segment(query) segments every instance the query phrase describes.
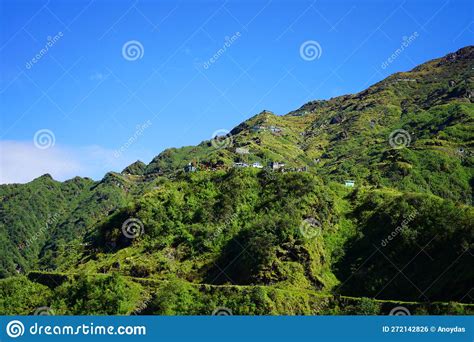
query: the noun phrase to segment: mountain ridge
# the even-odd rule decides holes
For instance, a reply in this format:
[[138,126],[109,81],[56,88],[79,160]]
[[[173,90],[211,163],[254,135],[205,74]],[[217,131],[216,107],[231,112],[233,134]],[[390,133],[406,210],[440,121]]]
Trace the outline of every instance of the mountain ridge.
[[[369,312],[379,312],[378,300],[472,303],[471,286],[474,275],[471,269],[474,234],[473,186],[474,182],[473,154],[474,108],[472,92],[474,47],[468,46],[446,56],[429,61],[409,71],[392,75],[361,92],[321,101],[312,101],[282,116],[263,111],[242,122],[225,135],[190,146],[166,149],[147,164],[137,160],[119,172],[109,172],[99,181],[78,177],[59,183],[46,174],[26,184],[0,185],[0,279],[0,288],[6,299],[0,302],[0,312],[12,312],[8,301],[14,301],[22,287],[33,293],[52,290],[48,305],[63,313],[117,312],[130,314],[139,308],[151,313],[202,313],[203,307],[195,308],[189,298],[218,305],[223,300],[234,309],[236,305],[263,306],[261,313],[284,313],[284,305],[272,288],[317,292],[339,296],[370,297],[357,302]],[[214,285],[250,286],[244,304],[229,294],[198,293],[194,289]],[[112,295],[106,299],[118,307],[101,307],[103,299],[96,288],[120,288],[122,298]],[[307,297],[295,298],[296,313],[317,313],[320,303],[309,306]],[[36,272],[48,274],[57,284],[46,290],[37,279],[23,277]],[[161,281],[157,287],[144,287],[126,277]],[[449,306],[448,313],[465,312],[458,307]],[[80,291],[86,291],[90,299],[78,298]],[[324,312],[340,312],[333,306]],[[21,312],[29,311],[26,303]]]
[[[262,117],[262,115],[274,115],[278,117],[310,115],[315,110],[330,106],[332,103],[336,104],[341,101],[351,99],[359,99],[365,95],[370,94],[380,86],[387,85],[395,79],[396,84],[396,79],[411,73],[423,71],[428,67],[436,64],[438,66],[455,61],[458,59],[465,60],[474,59],[474,46],[466,46],[454,52],[450,53],[443,57],[433,59],[420,65],[415,67],[408,71],[404,72],[397,72],[359,92],[354,94],[347,94],[338,96],[324,100],[316,100],[310,101],[304,104],[299,108],[282,115],[277,115],[270,111],[264,110],[257,114],[242,122],[228,132],[233,135],[240,133],[243,127],[248,127],[247,122],[251,122]],[[191,145],[179,147],[172,147],[164,150],[154,157],[150,163],[146,164],[139,160],[125,167],[121,172],[132,174],[130,167],[134,166],[138,163],[143,163],[150,170],[149,165],[151,164],[162,155],[179,149],[194,148],[203,144],[209,143],[210,140],[204,140],[197,145]],[[464,93],[466,101],[473,102],[469,100],[474,96],[473,90],[466,88]],[[399,82],[410,82],[406,79]],[[300,114],[303,110],[304,114]],[[154,173],[149,171],[147,173]]]

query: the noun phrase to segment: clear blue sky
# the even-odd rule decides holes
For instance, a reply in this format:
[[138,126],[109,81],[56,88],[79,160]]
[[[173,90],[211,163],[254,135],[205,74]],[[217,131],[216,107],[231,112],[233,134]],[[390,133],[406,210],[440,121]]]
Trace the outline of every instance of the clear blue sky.
[[[46,1],[1,0],[0,17],[1,33],[0,40],[1,182],[24,182],[47,171],[60,180],[77,174],[100,179],[110,168],[119,171],[130,162],[139,159],[148,162],[164,148],[195,144],[210,138],[215,130],[228,129],[266,108],[282,115],[312,99],[325,99],[343,94],[357,92],[397,71],[406,71],[421,63],[471,44],[474,31],[473,1],[289,1],[106,1],[102,0]],[[54,135],[55,145],[45,149],[36,148],[33,143],[35,132],[48,128]],[[301,57],[300,46],[309,40],[319,43],[317,58],[309,61]],[[386,69],[381,66],[401,45],[404,39],[415,33],[417,37]],[[134,55],[123,55],[123,45],[130,41],[139,41],[140,58],[133,61]],[[52,46],[34,62],[30,62],[48,43]],[[137,133],[137,125],[144,125],[149,119],[152,125]],[[223,53],[218,53],[228,39],[232,41]],[[209,63],[211,57],[217,53],[218,58]],[[133,137],[133,144],[126,144]]]

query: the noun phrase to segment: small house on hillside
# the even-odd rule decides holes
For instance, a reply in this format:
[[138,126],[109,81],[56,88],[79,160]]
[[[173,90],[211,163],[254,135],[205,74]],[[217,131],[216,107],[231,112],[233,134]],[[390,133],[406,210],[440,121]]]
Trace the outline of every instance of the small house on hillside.
[[252,127],[252,131],[255,132],[265,131],[266,129],[266,127],[261,125],[256,125]]
[[189,164],[185,166],[184,170],[186,173],[191,172],[195,172],[197,170],[195,166],[193,166],[190,162]]
[[355,181],[353,180],[345,180],[345,186],[348,187],[354,187],[355,183]]
[[238,154],[244,155],[245,153],[245,155],[250,153],[248,148],[238,147],[234,151]]
[[282,131],[282,129],[276,126],[270,126],[269,129],[272,133],[281,133]]
[[285,165],[284,163],[276,162],[269,162],[268,166],[273,170],[277,170],[282,169]]

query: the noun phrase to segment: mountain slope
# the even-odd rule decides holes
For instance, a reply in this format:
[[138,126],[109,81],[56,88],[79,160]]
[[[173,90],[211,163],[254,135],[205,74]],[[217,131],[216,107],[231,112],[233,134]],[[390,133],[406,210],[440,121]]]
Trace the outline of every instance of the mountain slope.
[[[311,102],[282,117],[265,111],[241,123],[227,135],[193,146],[164,150],[147,165],[138,161],[118,173],[110,172],[100,182],[78,177],[60,184],[45,175],[25,185],[0,185],[0,279],[0,290],[6,293],[0,311],[10,312],[20,287],[36,293],[46,283],[54,293],[44,304],[65,313],[130,313],[134,311],[157,313],[202,313],[191,303],[199,298],[218,307],[226,286],[248,286],[257,292],[249,292],[246,305],[263,305],[266,309],[257,313],[285,313],[284,309],[274,310],[273,305],[286,307],[274,290],[315,292],[325,296],[335,295],[330,308],[319,303],[307,310],[308,298],[297,296],[303,306],[293,313],[319,313],[317,307],[336,314],[339,295],[417,302],[452,301],[472,303],[474,213],[472,208],[473,162],[472,158],[474,106],[473,87],[474,47],[470,46],[404,73],[397,73],[357,94]],[[101,308],[95,296],[98,288],[114,288],[127,302],[121,304],[116,297],[106,299],[115,306]],[[284,162],[285,170],[234,167],[237,162],[249,164],[255,163]],[[379,302],[369,301],[343,312],[352,314],[356,310],[378,312]],[[144,286],[138,279],[145,279],[166,285]],[[356,188],[344,187],[344,180],[355,180]],[[183,168],[190,163],[196,167],[196,172],[184,172]],[[197,293],[193,286],[216,286]],[[28,313],[31,308],[26,304],[15,312]],[[185,299],[175,293],[181,288],[189,295]],[[163,292],[170,296],[166,303],[157,295]],[[95,274],[112,274],[111,278],[98,279]],[[460,313],[459,308],[449,307],[448,313]],[[20,276],[31,271],[29,280]]]
[[[191,161],[198,161],[203,168],[222,164],[230,167],[233,162],[240,160],[252,162],[283,161],[294,167],[310,166],[315,173],[324,178],[340,182],[348,178],[355,179],[365,185],[392,186],[407,190],[428,192],[472,205],[472,191],[470,181],[472,177],[473,94],[473,47],[467,47],[445,57],[428,62],[408,72],[395,74],[357,94],[338,97],[327,101],[313,101],[284,116],[277,116],[270,112],[264,111],[234,128],[229,137],[216,145],[223,147],[216,149],[208,140],[197,146],[166,150],[154,159],[146,168],[146,173],[165,172],[181,168]],[[400,128],[407,132],[394,133],[392,141],[395,146],[406,147],[397,149],[390,146],[390,134]],[[236,148],[248,149],[249,155],[236,154]],[[271,132],[271,126],[278,128],[282,132]]]

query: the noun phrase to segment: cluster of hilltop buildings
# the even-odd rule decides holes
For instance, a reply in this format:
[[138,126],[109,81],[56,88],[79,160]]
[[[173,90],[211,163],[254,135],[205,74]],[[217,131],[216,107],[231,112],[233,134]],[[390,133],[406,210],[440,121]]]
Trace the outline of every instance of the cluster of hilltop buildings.
[[[263,165],[259,162],[255,162],[251,164],[244,163],[242,162],[236,162],[238,163],[234,163],[234,167],[241,168],[249,167],[258,168],[263,168]],[[269,162],[267,166],[271,169],[274,170],[281,170],[284,168],[285,164],[280,162]]]
[[[298,168],[285,168],[285,163],[272,161],[267,165],[270,170],[282,172],[306,172],[309,170],[306,166]],[[235,162],[232,167],[239,168],[255,168],[262,169],[264,166],[259,162],[255,162],[250,164],[242,162]],[[197,168],[190,163],[184,167],[184,172],[196,172]],[[355,180],[345,180],[343,184],[347,187],[355,187]]]
[[[304,172],[308,171],[308,167],[292,168],[285,168],[285,163],[277,162],[269,162],[267,166],[268,166],[268,168],[275,171],[288,172]],[[236,162],[238,163],[234,163],[234,167],[242,168],[248,167],[259,168],[263,168],[263,166],[261,163],[257,162],[250,164],[243,163],[241,162]]]
[[[294,171],[297,169],[285,169],[285,163],[279,162],[272,162],[274,161],[267,163],[268,168],[272,170],[278,170],[282,171],[285,170],[290,171]],[[251,164],[249,164],[242,162],[235,162],[233,166],[237,168],[248,168],[246,167],[258,168],[260,169],[264,167],[260,162],[255,162]]]
[[[268,168],[275,171],[288,172],[304,172],[308,171],[307,167],[293,168],[285,168],[285,163],[279,162],[272,162],[267,163]],[[233,167],[238,168],[256,168],[261,169],[265,167],[259,162],[248,163],[242,162],[237,162],[233,164]],[[197,172],[197,167],[190,163],[184,167],[184,172]]]
[[[234,163],[233,167],[238,168],[249,168],[247,167],[262,169],[264,166],[259,162],[255,162],[250,164],[242,162],[238,162]],[[267,165],[273,170],[280,169],[286,164],[282,163],[272,162]],[[187,172],[196,172],[197,170],[196,166],[194,166],[194,165],[190,163],[184,167],[184,171]]]
[[256,168],[263,168],[263,165],[261,163],[257,162],[255,162],[251,164],[249,164],[241,162],[236,162],[235,164],[234,162],[234,167],[241,168],[251,167]]
[[252,127],[252,131],[254,132],[269,131],[272,133],[277,133],[277,134],[282,132],[282,129],[279,127],[271,125],[271,126],[256,125]]

